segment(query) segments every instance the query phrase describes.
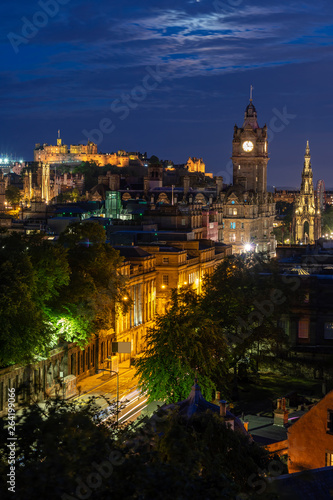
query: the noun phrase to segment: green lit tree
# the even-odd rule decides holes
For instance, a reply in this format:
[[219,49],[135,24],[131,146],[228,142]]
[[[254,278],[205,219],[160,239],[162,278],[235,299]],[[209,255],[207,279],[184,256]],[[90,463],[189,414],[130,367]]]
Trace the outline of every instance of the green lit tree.
[[50,347],[54,342],[54,333],[48,322],[48,312],[53,302],[58,296],[61,288],[69,283],[69,267],[64,249],[44,240],[39,235],[29,236],[14,235],[0,235],[0,314],[2,325],[0,331],[0,365],[4,366],[16,363],[25,363],[31,361],[36,355],[46,355]]

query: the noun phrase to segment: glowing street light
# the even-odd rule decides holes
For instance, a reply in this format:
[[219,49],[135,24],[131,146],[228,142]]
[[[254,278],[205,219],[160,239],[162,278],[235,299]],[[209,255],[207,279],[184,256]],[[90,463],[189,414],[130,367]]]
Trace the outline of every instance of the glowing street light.
[[244,250],[245,252],[249,252],[253,251],[253,247],[250,243],[246,243],[244,246]]

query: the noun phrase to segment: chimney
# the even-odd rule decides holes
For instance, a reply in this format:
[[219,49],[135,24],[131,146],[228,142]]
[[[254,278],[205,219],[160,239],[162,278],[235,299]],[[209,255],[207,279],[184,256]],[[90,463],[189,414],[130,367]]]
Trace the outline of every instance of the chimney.
[[147,197],[149,190],[149,180],[148,176],[145,176],[144,179],[144,192]]
[[215,180],[216,180],[216,193],[218,199],[219,197],[223,187],[223,177],[221,176],[217,176]]
[[226,415],[226,413],[227,401],[223,400],[220,400],[219,404],[220,406],[220,416],[225,417]]
[[190,177],[187,175],[185,175],[184,178],[183,183],[184,181],[184,199],[187,195],[189,190],[190,184]]

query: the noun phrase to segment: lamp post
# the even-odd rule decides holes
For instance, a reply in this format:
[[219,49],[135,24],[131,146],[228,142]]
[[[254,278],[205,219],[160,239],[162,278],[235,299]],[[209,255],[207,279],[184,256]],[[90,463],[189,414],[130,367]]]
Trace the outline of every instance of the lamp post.
[[[112,373],[116,374],[117,378],[117,386],[116,403],[116,417],[117,427],[118,425],[118,414],[119,396],[119,372],[114,371],[110,369],[110,378]],[[108,356],[108,357],[110,360],[110,367],[112,366],[111,363],[111,356]]]

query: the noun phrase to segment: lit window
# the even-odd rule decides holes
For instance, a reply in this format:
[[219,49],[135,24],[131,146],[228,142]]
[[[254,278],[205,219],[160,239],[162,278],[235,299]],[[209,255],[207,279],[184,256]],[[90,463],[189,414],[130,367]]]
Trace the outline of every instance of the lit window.
[[327,433],[333,433],[333,410],[327,410]]
[[325,463],[326,461],[326,466],[329,467],[333,466],[333,452],[326,452],[326,459]]
[[167,275],[163,275],[162,279],[163,285],[168,285],[169,283],[169,276]]
[[231,233],[229,236],[229,241],[232,242],[236,241],[236,235],[235,233]]
[[324,328],[324,338],[327,339],[333,339],[333,323],[329,322],[331,323],[325,323]]
[[236,229],[236,223],[235,222],[231,222],[230,224],[230,228],[232,229]]
[[237,215],[237,210],[235,207],[233,210],[233,215]]
[[298,338],[303,339],[308,339],[309,337],[309,318],[307,318],[299,320],[298,325]]

